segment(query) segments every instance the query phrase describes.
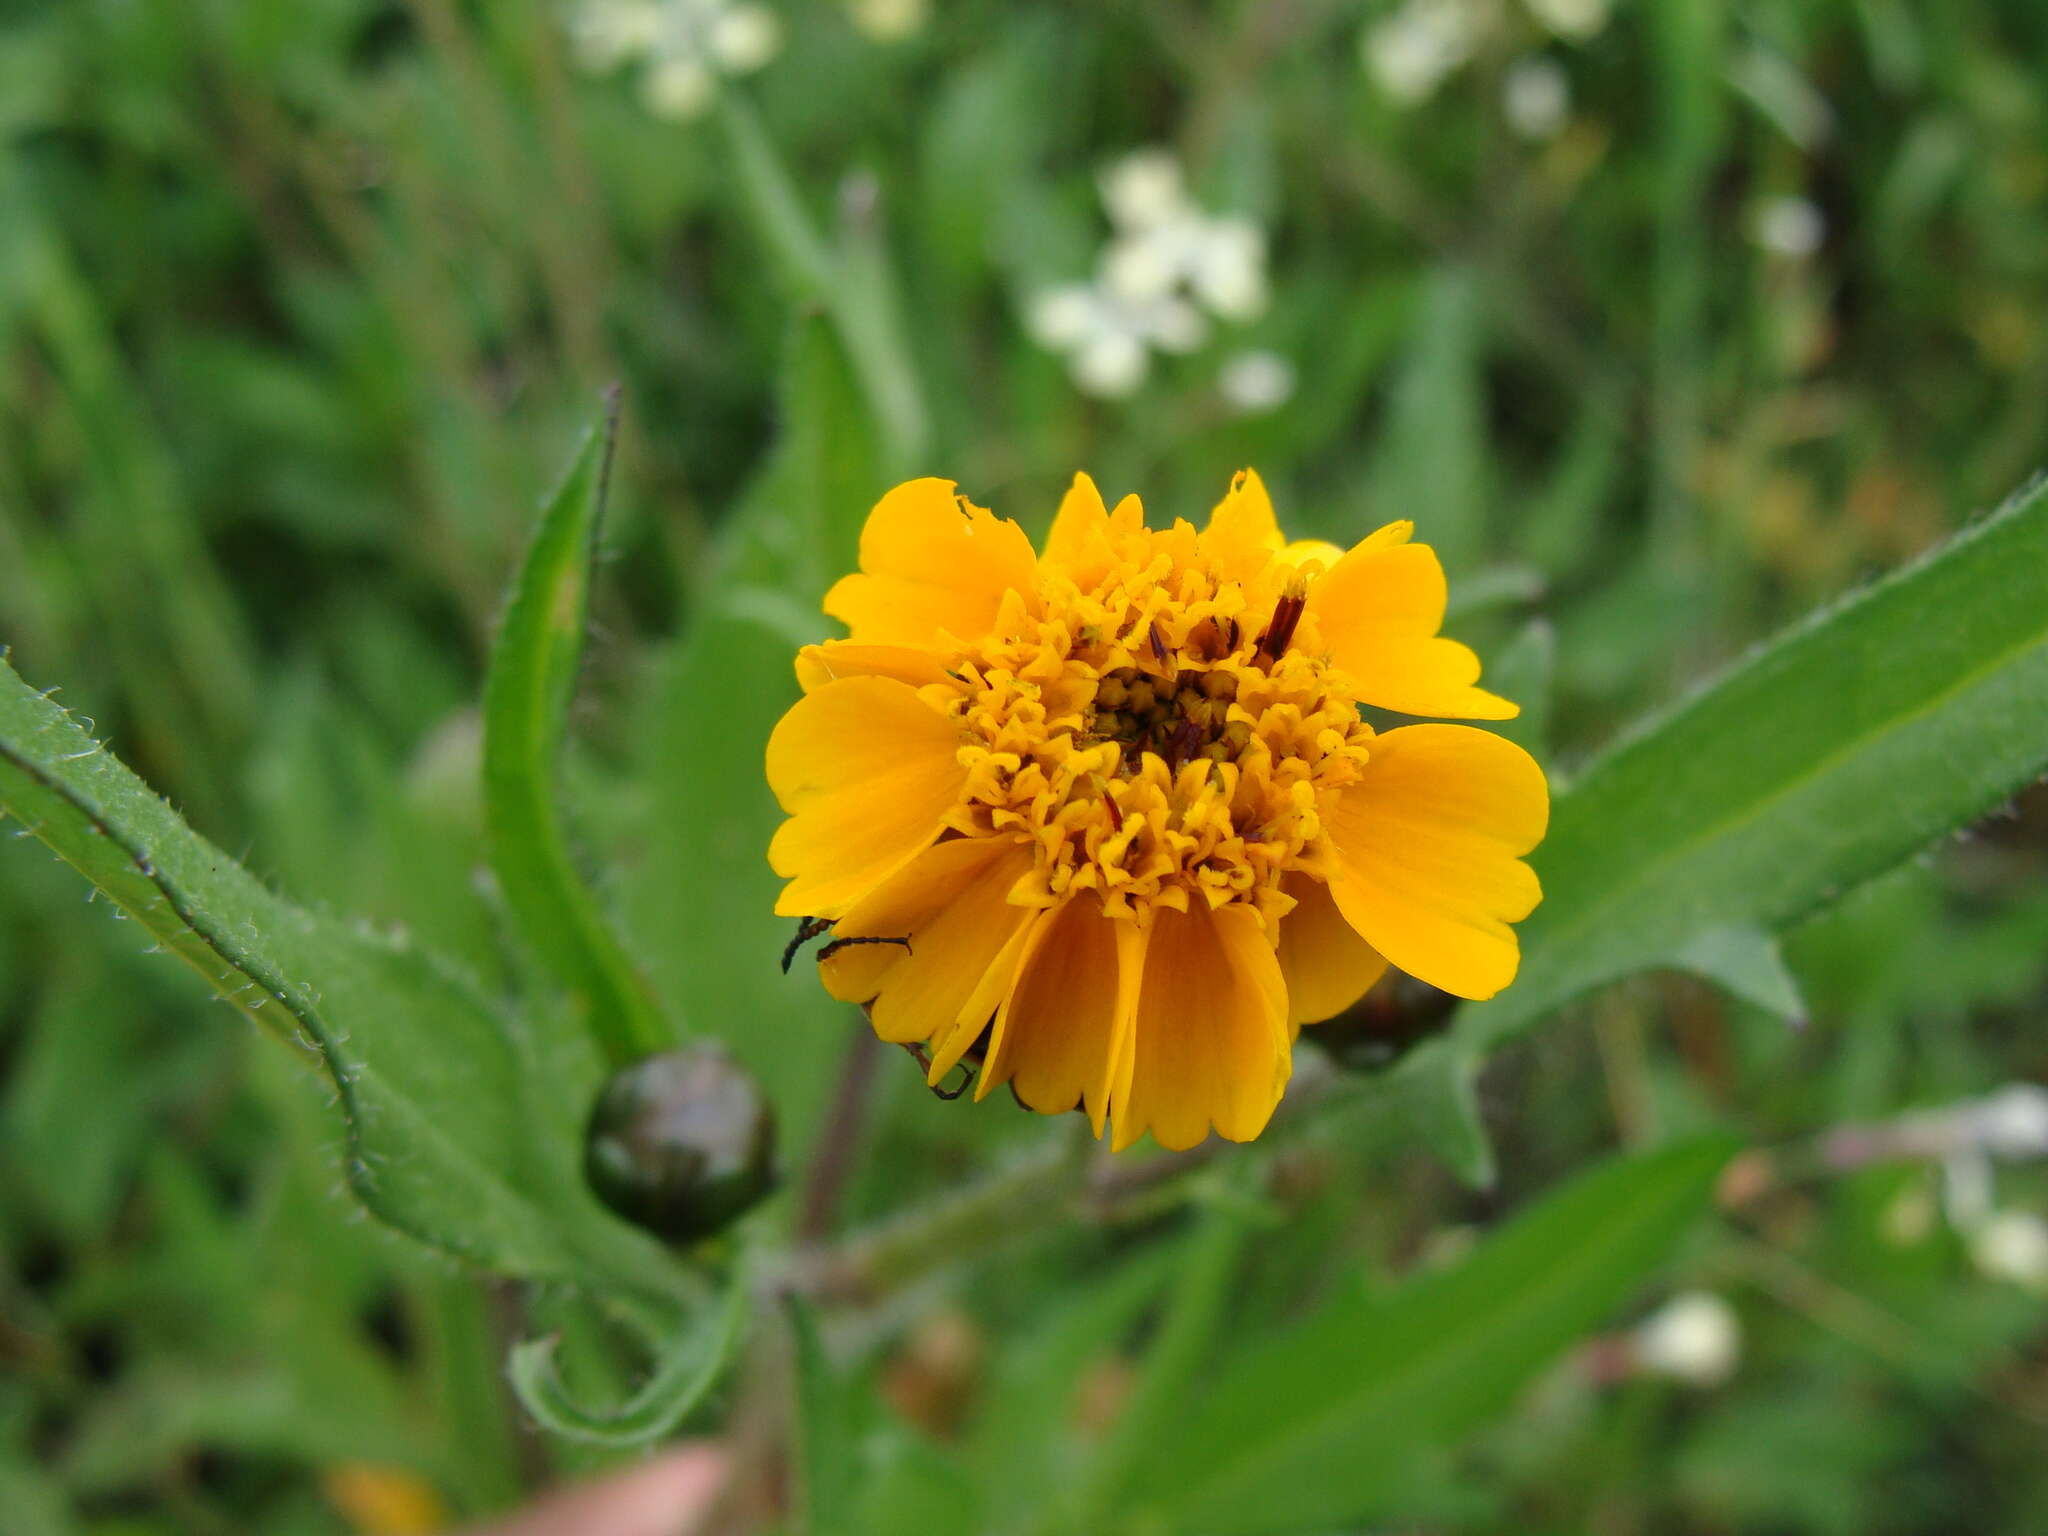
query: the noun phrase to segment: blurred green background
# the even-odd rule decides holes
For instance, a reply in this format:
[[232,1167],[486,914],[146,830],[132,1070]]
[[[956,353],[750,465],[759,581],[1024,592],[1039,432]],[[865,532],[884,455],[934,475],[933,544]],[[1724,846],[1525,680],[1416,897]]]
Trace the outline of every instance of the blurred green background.
[[[614,379],[626,412],[572,770],[585,845],[650,974],[690,1030],[726,1037],[776,1098],[794,1164],[820,1118],[848,1026],[804,978],[781,979],[759,746],[795,690],[786,665],[874,495],[898,477],[934,472],[1038,532],[1074,469],[1198,522],[1238,466],[1260,468],[1292,533],[1347,540],[1408,515],[1451,567],[1455,630],[1494,657],[1561,775],[1626,722],[1819,602],[1923,550],[2026,478],[2048,445],[2048,8],[2020,0],[1464,0],[1009,4],[985,0],[724,7],[693,50],[643,36],[630,2],[0,0],[0,642],[217,842],[303,900],[421,935],[501,988],[517,971],[480,859],[475,702],[500,601],[546,490]],[[508,1297],[358,1219],[337,1187],[333,1127],[311,1078],[85,900],[78,880],[27,843],[0,850],[0,1530],[41,1533],[375,1530],[351,1468],[405,1468],[462,1518],[600,1459],[529,1437],[500,1387]],[[1760,1195],[1494,1428],[1417,1466],[1388,1499],[1410,1530],[2030,1534],[2048,1527],[2048,1237],[2040,1105],[2009,1097],[2018,1132],[1818,1176]],[[1424,1263],[1602,1151],[1715,1117],[1782,1144],[2048,1077],[2048,803],[2038,791],[1974,834],[1850,897],[1791,944],[1812,1017],[1798,1030],[1684,981],[1652,978],[1607,993],[1490,1063],[1481,1094],[1506,1174],[1476,1195],[1386,1126],[1343,1124],[1288,1151],[1284,1224],[1260,1233],[1241,1305],[1269,1311]],[[908,1298],[863,1337],[870,1470],[1000,1460],[1001,1436],[1091,1434],[1127,1379],[1146,1293],[1129,1277],[1159,1230],[1072,1232]],[[1037,1126],[1003,1105],[937,1105],[892,1058],[851,1214],[949,1184]],[[1726,1303],[1688,1337],[1719,1345],[1660,1367],[1636,1321],[1678,1292]],[[1114,260],[1147,218],[1194,275],[1164,298]],[[1061,343],[1080,304],[1135,342],[1093,362]],[[1058,1344],[1073,1378],[1021,1420],[1025,1363]],[[1146,148],[1176,156],[1182,191],[1137,190],[1116,169]],[[820,461],[853,494],[802,517]]]

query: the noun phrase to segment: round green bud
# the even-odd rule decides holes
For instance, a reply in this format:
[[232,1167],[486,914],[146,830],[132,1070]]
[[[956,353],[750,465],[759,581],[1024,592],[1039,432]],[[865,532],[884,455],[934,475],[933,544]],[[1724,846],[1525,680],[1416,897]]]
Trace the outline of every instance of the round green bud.
[[1444,1029],[1459,999],[1404,973],[1391,971],[1347,1011],[1303,1031],[1304,1036],[1322,1047],[1337,1065],[1347,1070],[1366,1073],[1382,1071],[1396,1063],[1415,1046]]
[[699,1042],[637,1061],[613,1074],[597,1098],[585,1139],[585,1176],[601,1200],[622,1217],[673,1243],[693,1243],[720,1232],[776,1187],[774,1112],[752,1077],[717,1043]]

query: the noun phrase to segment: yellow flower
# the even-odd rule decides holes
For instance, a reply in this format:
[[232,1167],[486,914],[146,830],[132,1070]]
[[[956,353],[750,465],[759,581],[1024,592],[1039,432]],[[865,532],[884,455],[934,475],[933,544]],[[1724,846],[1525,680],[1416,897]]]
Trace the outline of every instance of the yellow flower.
[[833,924],[820,972],[834,996],[866,1005],[883,1040],[928,1047],[935,1085],[979,1043],[978,1098],[1003,1082],[1040,1113],[1085,1108],[1099,1137],[1110,1122],[1118,1150],[1148,1131],[1166,1148],[1258,1136],[1286,1087],[1297,1029],[1344,1010],[1392,964],[1452,994],[1483,999],[1512,981],[1519,957],[1512,928],[1541,897],[1525,855],[1543,836],[1549,804],[1543,772],[1519,746],[1474,727],[1428,722],[1375,732],[1359,704],[1409,714],[1504,720],[1517,707],[1477,687],[1480,665],[1470,649],[1438,635],[1447,596],[1440,562],[1400,521],[1345,552],[1321,542],[1286,543],[1259,477],[1241,472],[1201,533],[1184,521],[1149,531],[1135,496],[1109,511],[1085,474],[1067,492],[1041,556],[1021,531],[930,478],[897,486],[873,509],[861,537],[860,572],[838,581],[823,604],[851,636],[802,649],[796,667],[805,695],[780,721],[767,748],[767,776],[787,816],[769,851],[786,884],[776,911]]

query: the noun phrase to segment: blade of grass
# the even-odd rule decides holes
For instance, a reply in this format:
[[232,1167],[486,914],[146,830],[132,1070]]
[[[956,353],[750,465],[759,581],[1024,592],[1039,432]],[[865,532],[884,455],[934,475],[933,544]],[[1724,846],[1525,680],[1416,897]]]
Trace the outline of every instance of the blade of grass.
[[591,569],[597,548],[618,420],[615,396],[603,430],[588,432],[568,475],[543,514],[494,648],[484,696],[484,798],[490,855],[509,909],[526,939],[573,997],[615,1066],[674,1044],[675,1036],[574,863],[562,817],[557,769],[585,635]]

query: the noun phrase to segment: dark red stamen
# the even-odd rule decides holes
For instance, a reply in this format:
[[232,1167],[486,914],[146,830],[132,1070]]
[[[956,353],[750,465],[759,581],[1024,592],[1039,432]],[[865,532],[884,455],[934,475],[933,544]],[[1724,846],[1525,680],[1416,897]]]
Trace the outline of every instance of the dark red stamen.
[[1276,661],[1286,651],[1305,608],[1305,594],[1289,591],[1276,602],[1272,618],[1257,647],[1257,655]]

